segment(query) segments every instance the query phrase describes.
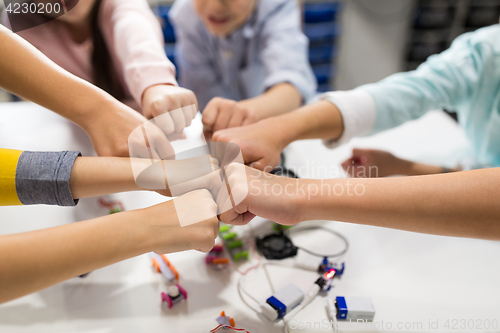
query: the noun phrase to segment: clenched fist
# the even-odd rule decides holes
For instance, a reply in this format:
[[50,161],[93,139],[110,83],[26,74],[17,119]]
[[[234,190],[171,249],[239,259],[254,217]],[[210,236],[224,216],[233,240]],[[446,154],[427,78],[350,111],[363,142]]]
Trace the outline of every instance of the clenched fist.
[[202,120],[204,127],[204,132],[210,137],[212,133],[223,129],[243,126],[254,123],[259,120],[256,111],[254,110],[243,102],[238,102],[233,100],[215,97],[208,103],[203,112],[203,116]]
[[179,138],[179,134],[183,132],[184,128],[190,126],[192,121],[196,115],[198,109],[198,105],[196,97],[194,93],[187,89],[175,86],[161,84],[152,86],[146,89],[143,95],[142,103],[142,107],[144,115],[147,119],[155,119],[155,124],[168,136],[175,135],[169,139]]

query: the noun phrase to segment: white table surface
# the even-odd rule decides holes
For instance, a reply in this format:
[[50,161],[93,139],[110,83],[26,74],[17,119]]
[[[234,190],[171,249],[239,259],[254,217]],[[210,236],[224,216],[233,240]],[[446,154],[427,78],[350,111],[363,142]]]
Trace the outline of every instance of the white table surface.
[[[328,295],[371,297],[377,311],[373,329],[357,328],[343,331],[405,332],[500,332],[500,328],[487,330],[477,326],[487,320],[500,322],[500,242],[441,237],[337,222],[311,222],[325,225],[344,234],[350,240],[351,248],[345,258],[346,270],[341,279],[337,280]],[[235,319],[236,326],[257,333],[284,331],[281,323],[274,325],[260,318],[243,304],[238,295],[236,285],[240,274],[215,272],[205,267],[203,254],[191,251],[168,256],[181,275],[180,283],[188,292],[188,300],[169,310],[161,307],[159,294],[165,287],[162,277],[152,271],[148,255],[139,256],[93,272],[84,279],[75,278],[47,289],[0,306],[0,332],[85,332],[89,333],[168,332],[207,332],[216,326],[215,319],[222,310]],[[419,120],[371,138],[355,139],[351,144],[329,151],[317,140],[297,142],[287,148],[287,165],[298,169],[302,177],[320,178],[325,170],[340,173],[338,165],[349,156],[352,146],[382,148],[403,157],[452,166],[469,153],[470,148],[462,132],[451,119],[439,112],[433,112]],[[0,147],[28,150],[79,150],[88,155],[94,153],[89,141],[82,130],[60,117],[38,106],[26,102],[0,104]],[[37,206],[0,208],[0,234],[8,234],[70,223],[91,212],[96,199],[90,199],[80,207],[72,208]],[[292,268],[268,266],[274,289],[278,289],[291,282],[306,291],[317,277],[315,273]],[[325,297],[318,297],[296,317],[297,322],[316,324],[316,329],[292,329],[291,332],[330,332],[321,325],[326,318]],[[315,231],[293,238],[296,242],[313,250],[331,253],[342,246],[329,234]],[[261,268],[245,276],[245,288],[262,302],[272,294],[262,269]],[[167,199],[153,193],[136,192],[115,195],[129,209],[145,207]],[[201,123],[199,119],[187,132],[189,141],[175,143],[176,150],[200,144]],[[473,329],[461,329],[461,320],[474,321]],[[257,218],[252,223],[256,229],[267,222]],[[300,260],[317,260],[301,254]],[[457,320],[456,328],[452,329],[453,320]],[[444,327],[449,319],[450,330]],[[242,233],[249,227],[241,227]]]

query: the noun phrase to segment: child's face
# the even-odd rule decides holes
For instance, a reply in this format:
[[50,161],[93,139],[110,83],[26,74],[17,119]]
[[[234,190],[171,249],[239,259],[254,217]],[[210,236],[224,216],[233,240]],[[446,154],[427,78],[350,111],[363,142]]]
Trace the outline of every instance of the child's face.
[[245,23],[251,14],[255,7],[257,0],[194,0],[194,6],[196,11],[209,31],[214,35],[219,36],[226,36]]

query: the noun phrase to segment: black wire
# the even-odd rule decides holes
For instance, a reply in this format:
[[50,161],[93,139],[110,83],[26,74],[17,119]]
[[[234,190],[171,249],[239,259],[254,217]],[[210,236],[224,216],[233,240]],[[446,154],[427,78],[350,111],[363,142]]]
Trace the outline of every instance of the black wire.
[[299,178],[297,174],[293,171],[285,167],[285,156],[283,152],[282,152],[280,157],[280,161],[278,166],[269,173],[279,176],[290,178],[294,178],[298,179]]
[[330,254],[322,254],[316,253],[305,248],[294,245],[299,249],[314,256],[320,257],[325,258],[323,257],[331,258],[335,257],[339,257],[345,254],[348,250],[350,246],[349,242],[345,236],[338,232],[328,228],[319,226],[307,226],[309,227],[290,228],[289,235],[300,233],[305,231],[316,230],[324,230],[339,237],[345,244],[345,248],[338,253]]

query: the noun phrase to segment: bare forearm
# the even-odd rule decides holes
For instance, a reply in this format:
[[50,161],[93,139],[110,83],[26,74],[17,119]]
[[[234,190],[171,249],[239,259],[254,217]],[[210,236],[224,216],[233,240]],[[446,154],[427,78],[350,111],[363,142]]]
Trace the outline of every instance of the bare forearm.
[[150,251],[152,247],[148,237],[138,225],[142,220],[137,217],[138,211],[132,211],[107,216],[87,221],[70,224],[58,227],[14,235],[0,236],[0,287],[0,303],[40,290],[65,280],[140,254]]
[[283,114],[299,108],[302,104],[302,97],[299,91],[292,85],[288,83],[281,83],[271,88],[263,94],[253,98],[241,101],[240,103],[249,108],[255,110],[258,115],[258,119],[263,119]]
[[[405,175],[414,176],[422,175],[439,174],[449,172],[457,172],[462,170],[458,169],[459,168],[446,169],[440,166],[430,165],[412,162],[409,162],[409,166],[408,171]],[[446,172],[444,171],[447,170]]]
[[308,219],[324,219],[337,220],[432,234],[500,240],[500,207],[498,203],[500,187],[492,185],[500,177],[500,169],[487,169],[460,173],[398,178],[376,179],[349,179],[321,181],[311,180],[305,182],[316,185],[319,190],[315,193],[309,192],[302,200],[302,204],[307,212]]
[[51,61],[34,47],[17,35],[0,26],[0,43],[2,47],[2,54],[0,58],[0,70],[2,74],[0,78],[0,86],[9,91],[26,99],[30,100],[51,110],[84,127],[89,123],[96,114],[92,114],[93,110],[104,110],[106,105],[113,105],[117,103],[110,95],[89,83],[65,71]]
[[308,139],[334,139],[340,137],[343,131],[343,124],[342,117],[335,105],[327,101],[321,101],[316,103],[304,106],[292,112],[264,120],[262,122],[268,122],[272,128],[276,129],[276,137],[281,139],[285,146],[294,141]]
[[[150,190],[161,191],[162,195],[172,196],[170,187],[175,186],[175,196],[185,193],[178,184],[184,184],[191,190],[204,187],[204,176],[216,176],[212,174],[218,167],[209,155],[203,155],[191,159],[158,161],[152,164],[149,159],[112,157],[78,157],[73,166],[70,179],[70,188],[73,199],[77,199],[114,193],[141,190]],[[199,179],[199,187],[193,188],[188,186],[196,186],[189,181]]]
[[70,184],[70,188],[74,199],[77,199],[114,193],[132,191],[141,189],[136,184],[134,177],[130,158],[100,157],[79,157],[76,160],[71,173]]

